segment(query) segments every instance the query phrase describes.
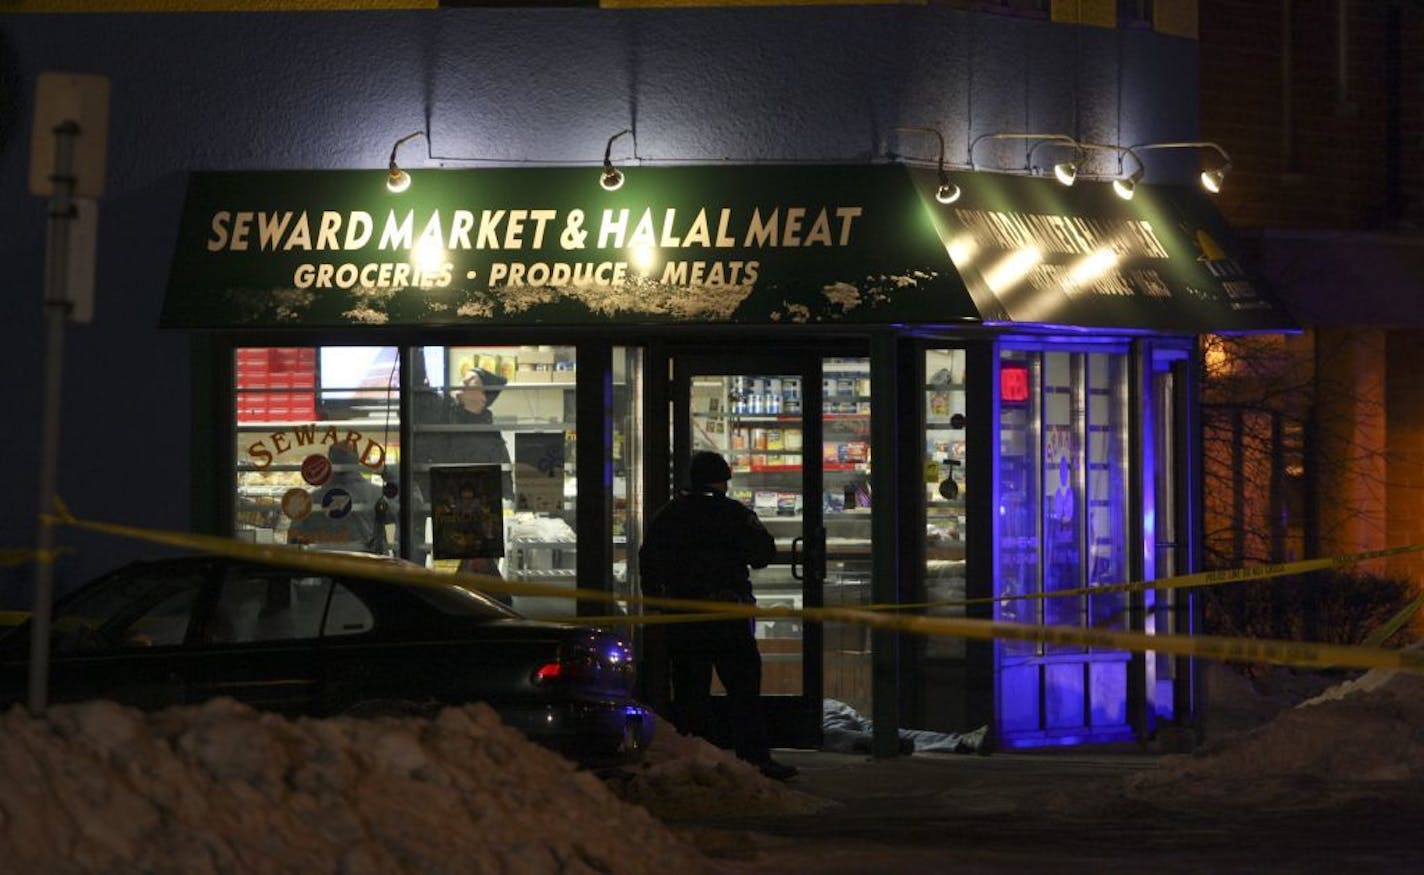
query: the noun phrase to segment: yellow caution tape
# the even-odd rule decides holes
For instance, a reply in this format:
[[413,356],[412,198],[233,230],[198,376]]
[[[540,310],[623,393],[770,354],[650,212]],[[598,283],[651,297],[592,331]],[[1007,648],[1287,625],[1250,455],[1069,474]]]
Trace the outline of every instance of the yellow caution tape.
[[268,12],[376,10],[401,9],[437,9],[439,0],[11,0],[5,11],[32,13],[118,13]]
[[838,619],[861,622],[870,627],[917,634],[946,635],[980,639],[1009,639],[1142,652],[1155,652],[1227,661],[1255,662],[1309,667],[1382,668],[1424,673],[1424,652],[1282,640],[1207,636],[1151,635],[1145,633],[1060,626],[1044,626],[962,618],[896,616],[877,612],[822,609],[816,613],[834,613]]
[[[990,640],[1006,639],[1141,652],[1155,652],[1212,659],[1314,667],[1385,668],[1424,673],[1424,652],[1282,640],[1169,635],[1078,627],[1012,623],[964,617],[909,616],[860,608],[769,608],[701,600],[626,596],[607,591],[510,582],[494,576],[469,573],[451,575],[384,559],[316,553],[285,545],[256,545],[216,536],[171,532],[77,519],[57,500],[55,514],[45,517],[46,524],[66,525],[214,554],[331,574],[338,574],[422,585],[468,585],[487,592],[629,604],[699,614],[699,619],[783,618],[822,623],[850,623],[893,632]],[[1248,579],[1278,575],[1256,573],[1256,568],[1184,576],[1224,582],[1223,578]],[[609,625],[673,622],[674,615],[648,615],[611,618]],[[1337,559],[1309,560],[1318,567],[1333,567]],[[1414,548],[1370,552],[1381,556]]]
[[[559,621],[577,625],[604,626],[625,624],[630,625],[659,625],[739,619],[744,618],[746,614],[736,613],[720,613],[709,609],[705,612],[666,614],[657,613],[626,615],[583,616],[560,617]],[[636,599],[618,599],[622,601],[641,602],[645,600]],[[714,603],[724,605],[727,603]]]
[[65,553],[72,552],[72,548],[60,547],[45,551],[21,548],[0,548],[0,566],[11,566],[27,564],[33,562],[54,562],[57,557]]
[[884,611],[954,607],[1028,600],[1040,600],[1088,595],[1098,596],[1110,594],[1162,589],[1194,588],[1273,578],[1350,565],[1406,553],[1424,551],[1424,543],[1286,563],[1273,563],[1227,570],[1214,570],[1145,581],[1105,584],[1070,589],[917,603],[868,605],[867,610]]
[[1403,626],[1419,609],[1424,603],[1424,594],[1422,594],[1409,603],[1389,620],[1362,642],[1362,646],[1381,646],[1386,640]]

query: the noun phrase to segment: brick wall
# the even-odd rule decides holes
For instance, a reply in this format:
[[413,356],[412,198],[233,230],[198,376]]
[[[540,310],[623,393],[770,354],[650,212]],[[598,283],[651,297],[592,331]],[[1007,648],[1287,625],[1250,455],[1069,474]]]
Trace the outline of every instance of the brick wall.
[[[1387,489],[1388,517],[1386,522],[1387,540],[1392,546],[1421,542],[1421,523],[1424,519],[1424,382],[1412,379],[1390,379],[1386,388],[1388,442],[1387,447]],[[1388,366],[1392,374],[1412,374],[1424,356],[1424,331],[1395,331],[1390,334],[1388,349]],[[1424,553],[1413,553],[1392,557],[1388,563],[1389,574],[1424,580]]]
[[[1234,168],[1218,201],[1227,218],[1243,230],[1275,228],[1421,232],[1424,223],[1424,3],[1399,0],[1202,0],[1200,25],[1201,135],[1222,145],[1233,157]],[[1359,327],[1330,326],[1301,338],[1317,348],[1312,452],[1306,464],[1312,485],[1315,542],[1304,548],[1312,556],[1424,541],[1424,437],[1424,391],[1414,389],[1424,333],[1395,330],[1387,332]],[[1389,39],[1393,34],[1399,46],[1396,189],[1390,190]],[[1424,557],[1391,560],[1388,571],[1424,577]],[[1279,292],[1289,301],[1290,282],[1278,281]],[[1339,17],[1342,7],[1348,13],[1343,29]]]
[[1403,48],[1401,63],[1401,187],[1403,219],[1406,227],[1416,232],[1424,231],[1424,7],[1411,10],[1406,7],[1400,39]]
[[[1327,0],[1202,0],[1200,25],[1201,125],[1202,138],[1217,141],[1233,156],[1233,170],[1219,199],[1224,213],[1239,227],[1378,228],[1385,223],[1386,45],[1388,2],[1349,2],[1344,77],[1340,72],[1338,4]],[[1423,12],[1411,9],[1402,14],[1411,27],[1401,38],[1415,84],[1424,72],[1419,61]],[[1417,88],[1409,88],[1414,144],[1424,130],[1424,108]],[[1410,168],[1413,191],[1420,191],[1419,170]],[[1283,8],[1291,9],[1289,28],[1283,27]],[[1289,83],[1284,82],[1284,59],[1288,51]]]

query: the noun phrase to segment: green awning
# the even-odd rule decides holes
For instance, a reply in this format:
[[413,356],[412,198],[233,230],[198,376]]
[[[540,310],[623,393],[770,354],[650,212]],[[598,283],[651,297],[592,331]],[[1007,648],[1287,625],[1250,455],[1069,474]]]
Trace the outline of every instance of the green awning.
[[953,174],[962,196],[950,206],[932,201],[939,180],[933,172],[911,172],[953,263],[984,322],[1136,329],[1176,333],[1294,331],[1299,327],[1257,278],[1252,277],[1240,259],[1240,246],[1211,200],[1197,187],[1138,185],[1131,201],[1120,199],[1109,182],[1083,180],[1068,188],[1051,179],[984,173]]
[[[265,328],[355,325],[833,324],[949,324],[971,322],[1025,322],[1192,332],[1292,327],[1224,253],[1226,230],[1210,205],[1182,190],[1142,190],[1132,203],[1119,202],[1102,182],[1065,189],[1049,181],[990,174],[955,174],[965,196],[950,206],[934,201],[935,174],[898,165],[812,166],[722,166],[627,168],[625,185],[613,192],[601,189],[597,168],[416,170],[405,193],[387,192],[384,171],[194,173],[190,182],[162,318],[164,328]],[[1074,266],[1087,258],[1094,275]]]

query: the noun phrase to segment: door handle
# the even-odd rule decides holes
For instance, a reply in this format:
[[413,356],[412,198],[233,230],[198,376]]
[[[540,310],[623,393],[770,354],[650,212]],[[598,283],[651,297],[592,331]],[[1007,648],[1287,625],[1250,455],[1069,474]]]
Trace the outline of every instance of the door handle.
[[803,537],[794,537],[791,543],[791,554],[790,571],[793,579],[800,581],[804,579],[800,566],[800,560],[802,555],[800,546],[803,541]]

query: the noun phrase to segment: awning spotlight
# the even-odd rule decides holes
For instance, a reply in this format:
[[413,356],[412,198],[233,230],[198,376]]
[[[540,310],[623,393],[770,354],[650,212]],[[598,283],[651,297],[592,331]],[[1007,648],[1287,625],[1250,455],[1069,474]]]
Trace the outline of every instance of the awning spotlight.
[[1127,176],[1114,179],[1111,186],[1118,197],[1124,200],[1132,200],[1135,193],[1136,184],[1140,181],[1144,171],[1140,168]]
[[945,169],[944,150],[944,140],[942,134],[938,129],[930,127],[896,127],[896,131],[902,133],[918,133],[931,134],[937,139],[938,145],[937,170],[938,174],[938,187],[935,194],[936,201],[942,204],[951,204],[957,201],[961,195],[961,190],[958,185],[951,182]]
[[624,129],[610,137],[606,145],[600,182],[601,187],[609,192],[619,189],[625,181],[624,174],[618,169],[614,167],[611,161],[611,149],[614,142],[620,137],[631,133],[631,129]]
[[1053,164],[1053,174],[1062,185],[1071,186],[1076,178],[1078,171],[1076,161],[1080,156],[1081,146],[1077,140],[1065,134],[1039,133],[991,133],[978,136],[971,142],[969,152],[971,169],[978,169],[973,157],[974,149],[983,141],[989,139],[1018,139],[1032,142],[1025,156],[1025,166],[1018,171],[1032,175],[1037,172],[1033,157],[1035,152],[1042,146],[1049,145],[1072,150],[1073,160]]
[[1232,164],[1230,157],[1219,144],[1209,141],[1185,141],[1177,142],[1148,143],[1131,147],[1135,151],[1154,149],[1209,149],[1214,151],[1220,156],[1220,163],[1214,167],[1201,171],[1199,177],[1200,183],[1207,192],[1216,194],[1221,191],[1226,174],[1230,171]]
[[403,192],[411,186],[411,180],[409,174],[398,166],[396,158],[399,147],[404,143],[418,136],[424,136],[424,131],[416,131],[397,140],[393,146],[390,154],[386,186],[390,192],[395,193]]

